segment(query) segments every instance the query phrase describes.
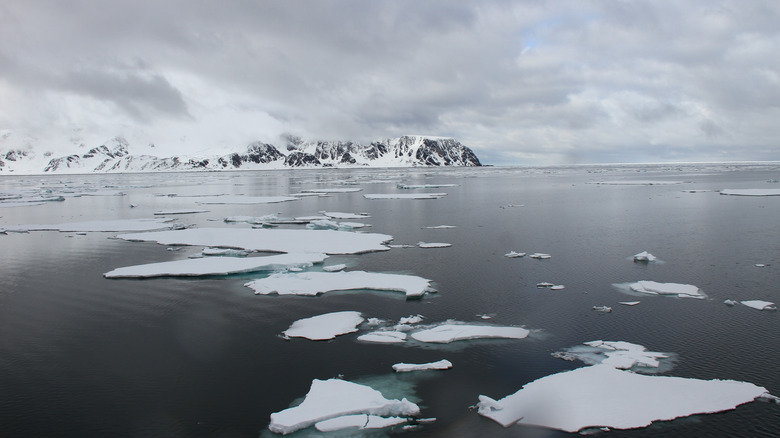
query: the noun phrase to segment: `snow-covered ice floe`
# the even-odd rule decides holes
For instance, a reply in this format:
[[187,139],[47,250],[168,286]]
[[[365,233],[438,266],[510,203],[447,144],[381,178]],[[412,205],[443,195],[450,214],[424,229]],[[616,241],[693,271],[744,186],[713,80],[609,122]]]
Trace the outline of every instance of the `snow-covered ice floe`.
[[673,185],[682,184],[686,181],[674,181],[652,180],[615,180],[613,181],[600,181],[590,182],[587,184],[608,185]]
[[629,284],[630,290],[639,293],[653,295],[675,296],[678,297],[703,299],[705,296],[703,292],[697,286],[685,284],[671,283],[662,283],[651,281],[640,281]]
[[640,304],[640,301],[625,301],[621,302],[619,302],[617,303],[623,305],[628,306],[634,306]]
[[629,429],[645,427],[656,421],[664,421],[697,414],[714,413],[734,409],[739,405],[753,401],[767,393],[766,389],[751,383],[729,380],[702,380],[689,378],[643,375],[615,368],[607,364],[599,364],[550,375],[524,385],[519,391],[500,400],[481,395],[477,405],[479,414],[495,421],[505,427],[516,424],[546,427],[574,433],[586,428],[603,427],[618,429]]
[[398,189],[429,189],[438,188],[457,187],[457,184],[425,184],[417,185],[397,184]]
[[226,195],[221,196],[205,197],[199,198],[196,202],[203,205],[216,204],[261,204],[278,203],[298,200],[300,198],[289,196],[260,196]]
[[644,346],[623,341],[608,341],[598,340],[583,343],[583,345],[567,348],[561,351],[553,353],[553,357],[571,361],[579,360],[588,365],[607,364],[615,368],[627,370],[637,368],[644,371],[648,368],[658,369],[661,365],[661,360],[671,358],[672,354],[668,353],[647,351]]
[[450,247],[453,245],[449,243],[429,242],[418,242],[417,245],[420,248],[443,248]]
[[392,366],[393,370],[397,372],[408,372],[424,370],[444,370],[449,369],[453,366],[451,362],[447,360],[439,360],[441,361],[420,364],[398,363]]
[[316,263],[320,263],[328,256],[320,253],[294,253],[268,256],[243,258],[233,257],[214,257],[178,260],[172,261],[131,266],[118,268],[104,274],[104,278],[145,278],[169,276],[218,276],[261,271],[270,271],[288,269],[294,267],[309,267]]
[[347,429],[380,429],[392,426],[409,423],[409,418],[397,417],[383,417],[375,415],[357,414],[343,416],[315,423],[315,428],[321,432],[332,432]]
[[338,379],[321,380],[315,379],[312,384],[302,403],[296,406],[271,414],[269,428],[272,432],[287,434],[310,427],[323,421],[345,416],[363,414],[384,417],[410,417],[419,415],[420,407],[404,398],[400,400],[386,398],[378,391],[368,386]]
[[406,193],[404,194],[365,194],[364,197],[371,200],[388,199],[438,199],[443,197],[447,195],[446,193],[420,193],[410,194]]
[[534,253],[528,256],[531,258],[536,259],[550,259],[551,257],[551,255],[543,253]]
[[348,219],[365,219],[372,217],[368,214],[364,213],[354,213],[338,212],[334,212],[322,211],[321,213],[325,216],[332,219],[341,219],[339,220]]
[[75,222],[59,224],[34,224],[11,226],[5,226],[7,231],[23,232],[30,231],[49,231],[72,232],[110,232],[133,231],[149,231],[153,230],[170,229],[173,225],[170,223],[174,220],[170,218],[143,218],[139,219],[127,219],[96,221]]
[[633,261],[636,262],[643,262],[647,263],[656,261],[657,259],[654,255],[646,251],[633,255]]
[[203,249],[201,253],[204,256],[212,256],[235,257],[244,257],[248,256],[249,252],[248,251],[240,250],[229,248],[223,248],[209,247]]
[[365,227],[369,226],[367,224],[355,222],[338,222],[328,219],[319,219],[317,220],[313,220],[305,226],[309,229],[321,229],[344,230],[351,230]]
[[720,191],[720,195],[746,196],[780,196],[780,189],[725,189]]
[[347,268],[347,264],[335,264],[337,265],[333,265],[322,267],[323,271],[328,272],[336,272],[341,271]]
[[411,338],[419,342],[432,343],[449,343],[457,341],[466,340],[494,338],[515,339],[524,339],[530,334],[530,330],[520,327],[499,326],[476,324],[457,323],[453,321],[448,322],[434,327],[415,331],[410,334]]
[[226,247],[257,251],[297,253],[354,254],[390,249],[383,244],[393,239],[391,235],[368,233],[356,233],[344,231],[326,230],[259,229],[209,228],[194,228],[192,229],[118,235],[117,238],[132,241],[152,241],[165,245],[193,245]]
[[311,193],[315,194],[322,193],[330,194],[345,193],[351,193],[358,192],[364,190],[361,188],[325,188],[323,189],[309,189],[301,190],[302,193]]
[[448,225],[440,225],[436,226],[431,226],[423,227],[426,229],[452,229],[457,228],[456,226]]
[[343,271],[334,273],[322,272],[290,273],[280,273],[246,283],[245,286],[254,290],[256,294],[300,295],[313,296],[332,291],[361,290],[372,290],[402,292],[408,297],[420,297],[430,290],[430,280],[411,275],[407,275],[383,273],[373,273],[362,271]]
[[302,319],[296,321],[286,330],[282,333],[286,337],[300,337],[312,340],[326,340],[333,339],[337,336],[358,331],[358,325],[363,323],[364,319],[359,311],[342,311],[324,314]]
[[508,253],[504,254],[505,257],[510,258],[518,258],[523,257],[527,254],[524,252],[519,252],[511,251]]
[[193,214],[209,212],[209,210],[201,209],[179,209],[175,210],[160,210],[153,213],[155,215],[167,215],[188,214]]
[[408,335],[407,333],[399,331],[381,330],[377,331],[371,332],[358,336],[357,340],[359,341],[371,343],[392,344],[400,344],[406,342]]
[[740,303],[751,308],[759,310],[769,310],[776,311],[777,309],[775,303],[767,301],[759,300],[746,300],[744,301],[740,301]]
[[606,313],[610,313],[612,312],[612,308],[608,306],[594,306],[593,305],[592,310],[599,312]]

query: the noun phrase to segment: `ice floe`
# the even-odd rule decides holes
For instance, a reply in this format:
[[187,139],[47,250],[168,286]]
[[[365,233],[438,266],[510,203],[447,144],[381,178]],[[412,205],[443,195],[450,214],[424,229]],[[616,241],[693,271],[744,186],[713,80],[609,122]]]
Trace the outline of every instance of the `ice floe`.
[[621,302],[619,302],[617,303],[623,305],[628,306],[634,306],[640,304],[640,301],[625,301]]
[[579,360],[588,365],[606,364],[615,368],[627,370],[638,367],[642,370],[646,368],[660,368],[662,359],[673,357],[670,353],[648,351],[644,346],[623,341],[608,341],[599,340],[586,342],[582,345],[568,348],[551,354],[555,357],[570,361]]
[[652,180],[615,180],[613,181],[600,181],[590,182],[587,184],[608,185],[673,185],[682,184],[686,181],[674,181]]
[[552,290],[561,290],[565,289],[565,285],[557,285],[553,283],[547,282],[539,282],[541,283],[537,283],[536,287],[539,288],[544,288]]
[[337,272],[346,269],[347,265],[345,264],[335,264],[337,265],[333,265],[322,267],[323,271],[328,272]]
[[398,189],[427,189],[440,188],[457,187],[457,184],[423,184],[417,185],[397,184]]
[[450,247],[453,245],[449,243],[427,242],[418,242],[416,247],[423,248],[443,248]]
[[746,196],[780,196],[780,189],[727,189],[723,190],[719,190],[721,195]]
[[283,332],[284,337],[301,337],[312,340],[326,340],[333,339],[337,336],[358,331],[358,326],[363,323],[364,319],[359,311],[340,311],[319,315],[295,321],[288,329]]
[[258,257],[239,258],[235,257],[214,257],[178,260],[172,261],[131,266],[118,268],[104,274],[105,278],[145,278],[169,276],[218,276],[261,271],[271,271],[287,269],[294,267],[308,267],[323,261],[328,256],[320,253],[292,253]]
[[511,251],[508,253],[504,254],[505,257],[510,258],[518,258],[523,257],[527,254],[524,252],[519,252]]
[[652,254],[646,251],[633,255],[633,261],[636,262],[643,262],[647,263],[656,261],[657,258]]
[[424,227],[426,229],[452,229],[457,228],[456,226],[448,225],[440,225],[436,226],[432,226]]
[[664,421],[697,414],[714,413],[734,409],[738,406],[763,396],[768,390],[751,383],[728,380],[704,380],[676,377],[643,375],[615,368],[607,364],[600,364],[550,375],[524,385],[519,391],[500,400],[494,400],[486,396],[480,396],[477,406],[479,414],[491,419],[505,427],[516,424],[546,427],[574,433],[586,428],[603,427],[618,429],[629,429],[645,427],[656,421]]
[[403,317],[399,319],[399,324],[405,325],[410,324],[416,324],[422,322],[424,318],[422,315],[418,314],[416,315],[411,315],[407,317]]
[[608,306],[593,306],[592,309],[593,310],[595,311],[604,313],[608,313],[612,312],[612,308]]
[[[249,252],[247,251],[228,248],[219,248],[209,247],[202,250],[201,255],[206,256],[212,256],[235,257],[244,257],[248,256]],[[178,247],[179,249],[182,247]]]
[[430,290],[430,280],[411,275],[380,273],[373,273],[361,271],[344,271],[332,273],[325,272],[287,273],[280,273],[246,283],[245,286],[254,290],[256,294],[300,295],[313,296],[332,291],[361,290],[372,290],[402,292],[408,297],[420,297]]
[[307,229],[316,229],[349,230],[361,228],[369,226],[369,225],[363,223],[351,222],[338,222],[328,219],[319,219],[317,220],[313,220],[306,225]]
[[141,219],[122,219],[116,220],[94,221],[75,222],[59,224],[33,224],[10,226],[5,227],[7,231],[23,232],[32,231],[49,231],[72,232],[110,232],[133,231],[147,231],[173,228],[171,223],[174,219],[166,218],[143,218]]
[[399,331],[381,330],[371,332],[358,336],[356,340],[371,343],[383,343],[397,344],[406,342],[408,335],[407,333]]
[[394,364],[392,367],[394,371],[399,372],[408,372],[424,370],[444,370],[449,369],[453,366],[451,362],[447,360],[442,360],[434,362],[420,364],[400,363]]
[[221,196],[203,197],[199,198],[196,202],[203,205],[216,204],[260,204],[279,203],[298,200],[300,198],[288,196],[254,196],[232,195],[223,195]]
[[357,414],[359,415],[347,415],[315,423],[315,428],[321,432],[332,432],[345,429],[379,429],[402,424],[406,424],[410,421],[408,418],[398,417],[383,417],[375,415]]
[[178,209],[174,210],[160,210],[153,213],[155,215],[168,215],[189,214],[193,214],[209,212],[209,210],[201,209]]
[[337,219],[341,220],[346,219],[364,219],[372,217],[365,213],[354,213],[338,212],[334,212],[322,211],[321,213],[325,216],[332,219]]
[[256,229],[214,228],[194,228],[192,229],[118,235],[117,238],[132,241],[153,241],[165,245],[193,245],[226,247],[257,251],[297,253],[355,254],[368,252],[390,250],[383,244],[393,239],[390,235],[329,230]]
[[385,398],[382,393],[368,386],[339,379],[320,380],[314,379],[312,384],[302,403],[296,406],[271,414],[269,428],[272,432],[287,434],[310,427],[317,423],[344,416],[362,414],[389,417],[397,416],[406,417],[419,415],[420,409],[416,404],[409,401],[405,398],[401,400]]
[[639,281],[630,284],[629,287],[632,291],[639,293],[653,295],[675,296],[679,297],[703,299],[705,296],[701,290],[697,286],[685,284],[671,283],[661,283],[653,281]]
[[531,258],[536,259],[550,259],[551,257],[551,255],[543,253],[534,253],[528,256]]
[[447,195],[446,193],[430,193],[408,194],[403,194],[398,193],[394,194],[365,194],[364,197],[371,200],[386,199],[438,199],[443,197]]
[[324,193],[328,194],[347,193],[351,193],[358,192],[364,190],[361,188],[327,188],[325,189],[311,189],[301,190],[302,193],[310,193],[315,194]]
[[767,301],[759,300],[746,300],[744,301],[740,301],[740,303],[751,308],[759,310],[771,310],[776,311],[777,309],[775,303]]
[[516,339],[525,339],[531,332],[527,329],[520,327],[497,326],[449,322],[437,326],[412,332],[409,337],[420,342],[431,343],[449,343],[464,340],[493,338]]

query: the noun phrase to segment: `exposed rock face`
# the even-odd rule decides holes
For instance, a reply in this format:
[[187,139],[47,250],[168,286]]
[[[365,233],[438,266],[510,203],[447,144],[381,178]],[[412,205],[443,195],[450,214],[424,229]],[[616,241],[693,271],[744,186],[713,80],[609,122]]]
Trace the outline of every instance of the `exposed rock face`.
[[[384,167],[439,166],[481,166],[479,160],[472,150],[454,139],[450,138],[419,136],[404,136],[399,138],[376,141],[366,145],[350,141],[305,141],[293,135],[286,135],[283,139],[285,143],[282,153],[275,145],[259,142],[248,144],[244,153],[237,152],[222,156],[196,157],[177,156],[162,158],[149,155],[134,155],[129,153],[129,144],[123,137],[117,137],[82,154],[75,154],[49,159],[43,168],[43,172],[83,173],[96,172],[133,172],[156,171],[246,169],[298,167],[342,167],[361,166]],[[20,150],[11,150],[0,154],[0,172],[14,171],[12,164],[29,154]]]

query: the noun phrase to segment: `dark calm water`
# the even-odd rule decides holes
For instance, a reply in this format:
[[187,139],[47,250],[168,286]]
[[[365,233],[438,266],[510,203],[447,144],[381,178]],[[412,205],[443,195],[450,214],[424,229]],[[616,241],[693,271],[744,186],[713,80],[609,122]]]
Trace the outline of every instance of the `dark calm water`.
[[[448,242],[453,247],[437,249],[408,248],[351,256],[333,256],[325,264],[347,263],[352,270],[408,273],[432,279],[439,293],[411,302],[396,293],[336,293],[315,297],[256,296],[242,284],[253,275],[203,279],[107,280],[101,274],[117,267],[185,258],[201,250],[198,246],[170,252],[163,245],[112,240],[113,233],[30,232],[0,235],[0,437],[177,436],[238,437],[268,435],[269,414],[286,408],[307,392],[312,380],[336,377],[370,383],[390,396],[410,396],[423,407],[423,416],[438,420],[404,436],[468,437],[565,436],[559,432],[517,427],[505,429],[469,409],[481,393],[499,399],[540,377],[583,365],[550,357],[552,352],[592,340],[623,340],[679,355],[671,376],[747,380],[780,395],[780,314],[724,305],[724,299],[780,301],[780,197],[725,197],[711,190],[743,188],[778,188],[780,166],[649,166],[645,167],[507,168],[431,170],[309,170],[260,172],[66,176],[0,177],[0,193],[50,190],[55,193],[120,189],[125,196],[81,196],[40,206],[0,208],[0,227],[21,224],[152,217],[155,210],[197,208],[195,194],[285,195],[307,189],[359,187],[364,191],[267,205],[209,205],[207,213],[174,216],[182,223],[198,226],[249,227],[245,224],[226,224],[221,219],[234,215],[310,216],[321,210],[370,213],[370,232],[391,234],[395,243]],[[356,343],[354,333],[325,343],[277,337],[296,319],[339,310],[358,310],[366,316],[392,320],[418,313],[429,323],[447,320],[480,321],[476,314],[495,314],[491,323],[523,326],[539,331],[526,340],[469,342],[429,349]],[[609,437],[712,436],[779,436],[780,406],[756,401],[725,413],[692,417],[636,430],[608,432]],[[611,285],[639,280],[696,284],[709,296],[704,300],[625,296]],[[396,184],[454,184],[458,186],[413,191],[449,193],[439,200],[365,200],[362,194],[397,192]],[[391,365],[398,362],[428,362],[447,358],[455,365],[450,371],[393,375]],[[599,185],[591,182],[626,180],[684,181],[673,185]],[[511,259],[502,256],[511,250],[552,254],[551,260]],[[632,263],[630,256],[646,249],[665,262],[646,265]],[[567,286],[564,291],[540,291],[534,286],[543,280]],[[592,312],[593,305],[612,305],[612,314]],[[642,300],[638,307],[619,306],[618,301]],[[455,229],[426,229],[438,225],[455,225]],[[300,436],[340,436],[305,433]]]

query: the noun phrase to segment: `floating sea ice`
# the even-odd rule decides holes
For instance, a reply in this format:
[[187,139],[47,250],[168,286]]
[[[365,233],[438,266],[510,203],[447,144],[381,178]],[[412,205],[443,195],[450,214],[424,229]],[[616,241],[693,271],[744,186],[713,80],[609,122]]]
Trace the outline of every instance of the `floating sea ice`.
[[612,312],[612,308],[608,306],[594,306],[593,305],[592,310],[604,313],[608,313]]
[[334,212],[322,211],[321,213],[326,216],[332,219],[337,219],[341,220],[346,219],[364,219],[372,217],[365,213],[356,213]]
[[539,259],[547,259],[551,258],[551,255],[543,253],[536,253],[529,255],[530,258]]
[[453,366],[451,362],[447,360],[440,360],[440,361],[428,363],[419,364],[397,363],[392,366],[393,370],[397,372],[407,372],[423,370],[444,370],[449,369]]
[[397,184],[398,189],[428,189],[437,188],[456,187],[459,185],[455,184],[431,184],[415,185]]
[[511,251],[503,256],[510,258],[516,258],[523,257],[527,254],[524,252],[519,252]]
[[521,327],[515,327],[469,324],[452,322],[448,322],[434,327],[413,332],[410,336],[417,341],[429,343],[448,343],[463,340],[493,338],[524,339],[529,335],[530,331]]
[[771,265],[767,264],[761,263],[757,263],[753,265],[756,267],[767,267]]
[[420,248],[440,248],[451,247],[452,245],[453,244],[447,243],[434,243],[422,242],[418,242],[417,245]]
[[670,185],[683,184],[685,181],[672,181],[650,180],[618,180],[614,181],[602,181],[590,182],[587,184],[612,185]]
[[440,225],[436,226],[432,226],[424,227],[426,229],[452,229],[457,228],[456,226],[448,225]]
[[328,188],[324,189],[311,189],[301,190],[301,192],[306,193],[312,193],[316,194],[321,193],[349,193],[358,192],[364,190],[361,188]]
[[656,257],[648,252],[644,251],[642,252],[634,255],[633,257],[633,261],[636,262],[652,262],[656,261]]
[[337,336],[357,331],[357,328],[364,320],[360,313],[355,311],[342,311],[329,313],[295,321],[283,334],[287,337],[301,337],[313,340],[326,340],[333,339]]
[[378,331],[370,332],[357,337],[358,341],[373,343],[405,343],[408,335],[404,332],[392,330],[380,330]]
[[740,301],[740,303],[746,306],[759,310],[771,310],[776,311],[777,309],[775,303],[766,301],[758,300],[748,300],[746,301]]
[[414,324],[422,322],[424,318],[422,315],[418,314],[419,315],[411,315],[407,317],[403,317],[399,319],[399,324]]
[[541,283],[537,283],[536,287],[539,288],[550,288],[556,285],[554,283],[546,282],[539,282]]
[[387,246],[391,248],[414,248],[415,246],[416,245],[404,244],[391,244]]
[[199,204],[261,204],[278,203],[298,200],[298,197],[284,196],[268,196],[264,197],[236,195],[221,195],[223,196],[203,197],[199,198],[196,202]]
[[604,363],[550,375],[527,384],[517,392],[497,401],[482,395],[477,405],[479,414],[491,419],[505,427],[516,424],[546,427],[574,433],[586,428],[605,427],[616,429],[629,429],[645,427],[656,421],[664,421],[697,414],[715,413],[733,409],[742,404],[755,400],[767,393],[766,389],[750,383],[730,380],[703,380],[675,377],[642,375],[614,368]]
[[245,284],[258,294],[300,295],[313,296],[332,291],[359,290],[363,289],[372,290],[404,292],[407,297],[420,297],[430,289],[430,280],[410,275],[379,273],[372,273],[361,271],[343,271],[334,273],[320,272],[311,272],[296,274],[289,274],[281,273],[272,275],[266,278],[255,280]]
[[723,302],[728,306],[730,306],[732,307],[739,303],[735,300],[727,299]]
[[627,306],[634,306],[640,304],[640,301],[626,301],[622,302],[618,302],[618,304],[624,305]]
[[379,429],[401,424],[409,423],[409,419],[400,417],[384,417],[373,415],[360,414],[358,415],[347,415],[315,423],[315,428],[321,432],[331,432],[340,430],[353,428],[358,429]]
[[327,256],[323,254],[311,253],[295,253],[269,256],[245,258],[229,257],[214,257],[180,260],[131,266],[118,268],[104,274],[104,278],[146,278],[168,276],[218,276],[261,271],[269,271],[287,269],[294,267],[309,267],[313,264],[322,262]]
[[561,290],[565,289],[565,286],[563,285],[554,285],[549,288],[552,290]]
[[720,193],[722,195],[745,196],[780,196],[780,189],[727,189],[725,190],[721,190]]
[[167,218],[127,219],[77,222],[58,224],[36,224],[12,226],[6,226],[6,231],[49,231],[72,232],[108,232],[131,231],[147,231],[165,229],[171,229],[173,219]]
[[384,199],[438,199],[443,197],[447,195],[446,193],[420,193],[418,194],[365,194],[364,197],[371,200]]
[[325,230],[261,229],[209,228],[196,228],[192,229],[119,235],[116,238],[132,241],[153,241],[165,245],[191,245],[239,248],[247,250],[298,253],[355,254],[390,249],[382,243],[390,241],[393,237],[389,235],[369,233],[356,233],[343,231]]
[[181,209],[177,210],[166,210],[156,211],[152,214],[157,215],[167,215],[188,214],[193,214],[200,213],[209,212],[209,210],[201,209]]
[[204,256],[215,256],[238,257],[244,257],[248,256],[249,252],[247,251],[228,248],[219,248],[209,247],[203,249],[201,254]]
[[317,220],[312,220],[306,227],[310,229],[321,229],[344,230],[349,230],[366,227],[367,225],[363,223],[351,222],[338,222],[328,219],[319,219]]
[[667,295],[671,296],[695,298],[701,299],[705,298],[703,292],[697,287],[693,285],[672,283],[662,283],[651,281],[638,281],[629,285],[630,289],[636,292],[654,295]]
[[279,219],[277,215],[273,214],[258,217],[254,216],[241,215],[237,216],[231,216],[224,218],[224,222],[229,223],[240,223],[242,222],[252,224],[262,224]]
[[347,265],[345,264],[336,264],[338,265],[333,265],[322,267],[323,271],[328,272],[337,272],[346,269]]
[[585,342],[583,346],[576,346],[551,354],[555,357],[567,360],[579,360],[588,365],[606,364],[619,369],[630,369],[636,366],[650,368],[660,368],[660,359],[666,359],[672,356],[668,353],[647,351],[644,346],[623,341],[598,341]]
[[406,417],[419,415],[420,411],[419,407],[405,398],[401,400],[394,399],[388,400],[378,391],[370,387],[339,379],[319,380],[315,378],[303,402],[296,406],[271,414],[269,428],[273,432],[284,434],[288,434],[311,426],[322,421],[347,415],[364,414],[382,416],[401,416]]

